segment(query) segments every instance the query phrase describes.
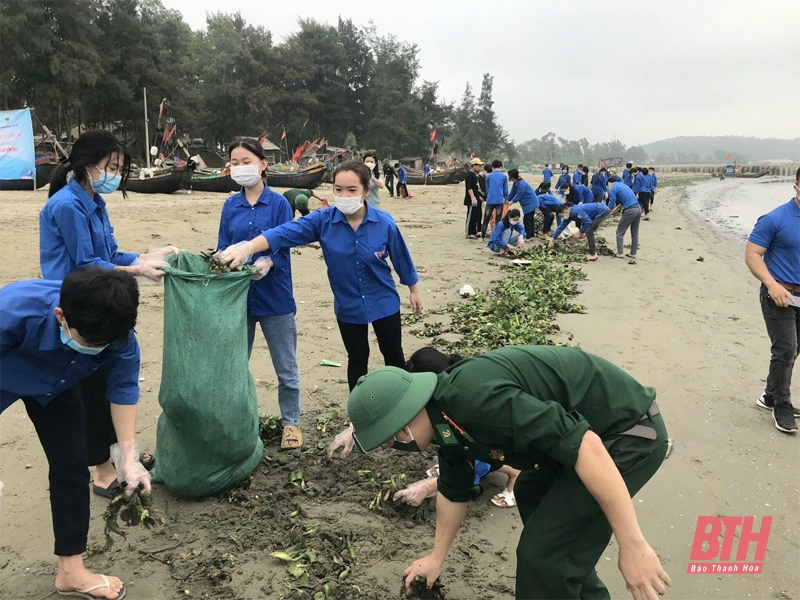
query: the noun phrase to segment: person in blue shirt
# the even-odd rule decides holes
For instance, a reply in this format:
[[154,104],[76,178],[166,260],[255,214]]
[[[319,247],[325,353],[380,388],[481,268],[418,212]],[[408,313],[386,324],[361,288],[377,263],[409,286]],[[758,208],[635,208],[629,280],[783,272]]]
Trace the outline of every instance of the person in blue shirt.
[[423,169],[423,177],[425,186],[430,175],[431,170],[430,165],[426,164]]
[[525,244],[526,233],[523,227],[520,223],[520,211],[517,209],[511,209],[507,213],[497,224],[494,229],[487,245],[494,252],[500,254],[513,254],[517,249],[521,249]]
[[[278,382],[278,404],[280,408],[283,429],[281,449],[295,449],[303,446],[303,436],[298,426],[301,412],[299,371],[296,354],[297,347],[296,306],[293,291],[290,251],[288,247],[279,251],[254,254],[253,260],[262,270],[251,282],[248,294],[248,354],[252,354],[257,324],[264,335]],[[231,177],[243,189],[228,198],[223,205],[218,236],[218,250],[223,251],[233,244],[252,239],[261,232],[292,221],[294,215],[286,198],[267,187],[262,176],[267,167],[267,158],[257,140],[244,138],[230,145]]]
[[549,164],[548,162],[542,172],[543,176],[543,183],[551,184],[551,182],[553,174]]
[[543,227],[542,232],[544,238],[547,238],[551,228],[554,219],[556,219],[559,226],[561,223],[561,218],[557,216],[558,211],[563,203],[560,199],[552,195],[549,191],[538,195],[539,204],[539,208],[543,215]]
[[580,231],[573,236],[576,240],[585,235],[589,246],[589,253],[587,257],[588,261],[596,261],[598,257],[595,237],[595,233],[599,227],[610,215],[610,209],[603,203],[590,202],[582,205],[572,205],[566,202],[559,210],[558,215],[562,218],[562,222],[548,242],[548,246],[552,248],[555,242],[570,222],[576,222],[580,227]]
[[589,188],[580,184],[575,184],[569,185],[569,184],[563,187],[564,196],[567,201],[572,204],[587,204],[593,202],[593,196]]
[[792,373],[797,358],[800,353],[800,167],[797,171],[793,190],[795,195],[791,200],[759,218],[748,239],[745,252],[745,262],[750,271],[760,282],[760,300],[762,313],[771,343],[771,358],[764,392],[757,401],[757,405],[772,412],[775,427],[784,433],[796,433],[798,429],[795,420],[800,412],[791,402]]
[[[171,246],[148,254],[120,253],[102,194],[111,194],[119,189],[126,198],[125,188],[130,172],[131,157],[113,134],[103,130],[85,132],[75,142],[66,161],[56,167],[51,176],[48,201],[39,214],[40,266],[43,279],[61,281],[69,274],[87,265],[97,266],[104,269],[124,271],[158,281],[163,275],[164,257],[179,250]],[[87,414],[92,416],[86,427],[89,465],[95,467],[92,488],[95,494],[110,498],[117,496],[119,485],[108,449],[116,440],[106,395],[105,369],[101,367],[80,383]],[[152,467],[153,457],[147,454],[143,459],[148,468]],[[67,181],[69,171],[74,175]]]
[[49,489],[55,546],[58,563],[55,586],[60,593],[84,591],[87,598],[90,590],[109,598],[122,598],[126,590],[118,578],[95,574],[85,568],[82,554],[86,551],[90,519],[89,474],[87,460],[87,425],[96,407],[83,401],[79,383],[104,365],[108,384],[106,398],[116,435],[115,443],[107,450],[114,456],[116,469],[129,494],[139,486],[143,495],[150,494],[150,475],[140,462],[135,440],[139,381],[140,351],[133,329],[136,322],[139,302],[138,284],[130,273],[93,266],[69,273],[63,281],[37,280],[12,283],[0,289],[0,413],[21,399],[39,438],[49,465]]
[[595,202],[603,202],[608,191],[607,180],[607,171],[605,167],[601,167],[592,177],[591,182],[591,189],[593,196]]
[[539,206],[539,200],[534,188],[520,177],[518,169],[510,169],[508,172],[508,178],[512,185],[508,199],[509,203],[519,202],[523,215],[523,225],[526,232],[526,239],[532,239],[535,235],[535,213]]
[[481,231],[481,239],[485,239],[487,230],[493,218],[495,225],[503,218],[503,210],[508,194],[508,176],[500,170],[503,165],[502,161],[494,160],[491,165],[493,170],[486,176],[486,196],[484,218]]
[[[254,254],[270,251],[275,252],[316,241],[320,243],[327,266],[329,280],[334,297],[334,311],[348,358],[348,384],[351,391],[359,378],[367,373],[370,350],[367,325],[372,324],[385,364],[402,368],[405,363],[402,345],[400,300],[389,264],[389,257],[402,284],[409,286],[411,307],[415,314],[422,314],[422,301],[418,286],[419,276],[397,225],[389,214],[366,204],[365,199],[369,191],[370,174],[362,161],[350,160],[339,165],[334,174],[335,207],[315,211],[307,216],[265,231],[250,241],[232,245],[219,255],[220,261],[233,267],[246,263]],[[344,447],[344,455],[353,448],[352,426],[337,435],[329,450],[331,454],[337,447]]]
[[570,184],[571,180],[569,173],[569,167],[565,165],[562,169],[561,175],[559,177],[556,184],[556,190],[558,190],[559,195],[563,196],[563,187]]
[[396,162],[395,166],[398,176],[397,184],[396,188],[398,196],[404,198],[409,198],[409,194],[407,186],[407,172],[404,166]]
[[[614,181],[609,183],[609,200],[608,207],[612,212],[618,202],[622,207],[622,215],[616,233],[617,258],[636,258],[638,248],[639,228],[642,213],[642,209],[633,191],[625,185]],[[624,235],[630,227],[631,233],[631,250],[628,255],[624,255]]]
[[622,182],[627,186],[632,188],[633,183],[632,182],[631,170],[633,166],[631,162],[626,163],[626,167],[623,171],[622,178]]
[[582,173],[583,165],[579,164],[573,174],[572,181],[573,185],[582,185]]
[[646,167],[642,167],[639,172],[635,174],[632,190],[636,196],[641,206],[643,213],[642,220],[649,220],[651,189],[652,181],[648,174],[648,170]]
[[658,180],[655,171],[651,166],[648,169],[649,176],[651,180],[650,205],[650,209],[652,212],[654,201],[655,196],[658,191]]

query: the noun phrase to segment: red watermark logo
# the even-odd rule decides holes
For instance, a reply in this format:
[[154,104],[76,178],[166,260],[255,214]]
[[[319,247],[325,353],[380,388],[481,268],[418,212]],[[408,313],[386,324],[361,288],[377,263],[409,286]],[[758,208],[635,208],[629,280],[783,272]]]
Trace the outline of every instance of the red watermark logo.
[[[771,515],[762,517],[759,531],[754,531],[755,516],[725,516],[721,517],[709,516],[698,516],[687,574],[759,574],[763,572],[763,564],[767,548],[772,519]],[[755,552],[753,558],[748,561],[748,555],[751,544],[755,544]],[[738,546],[736,550],[735,560],[731,559],[738,529]]]

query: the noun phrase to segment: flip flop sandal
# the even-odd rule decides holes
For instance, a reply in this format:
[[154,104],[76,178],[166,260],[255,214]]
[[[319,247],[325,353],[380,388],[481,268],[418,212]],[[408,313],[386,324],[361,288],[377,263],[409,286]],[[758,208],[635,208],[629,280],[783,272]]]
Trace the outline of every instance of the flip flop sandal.
[[427,477],[431,478],[432,477],[438,477],[439,469],[439,464],[435,464],[435,465],[426,471],[426,473]]
[[[116,480],[109,485],[109,486],[105,488],[96,485],[92,485],[93,493],[99,496],[107,498],[112,500],[124,491],[119,481]],[[99,586],[91,589],[97,589],[104,586]]]
[[[516,501],[515,496],[513,491],[504,490],[491,499],[491,503],[498,507],[504,508],[508,508],[516,506]],[[495,500],[499,497],[502,501]]]
[[592,261],[596,261],[599,259],[597,258],[588,258],[587,256],[587,261],[594,262]]
[[[70,597],[78,597],[87,600],[95,600],[102,597],[89,594],[90,592],[101,589],[106,588],[110,589],[110,583],[106,575],[100,575],[104,583],[93,586],[82,590],[64,591],[57,590],[59,595]],[[124,585],[114,600],[122,600],[126,594],[126,589]]]
[[628,258],[632,259],[636,259],[636,256],[634,255],[626,254],[625,257]]
[[280,448],[284,450],[297,449],[303,447],[303,437],[298,427],[294,426],[284,426]]

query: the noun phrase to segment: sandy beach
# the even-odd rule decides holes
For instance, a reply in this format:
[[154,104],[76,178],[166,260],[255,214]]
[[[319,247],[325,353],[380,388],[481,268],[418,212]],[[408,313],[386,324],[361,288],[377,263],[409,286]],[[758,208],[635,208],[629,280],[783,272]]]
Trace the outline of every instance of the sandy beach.
[[[776,431],[769,413],[755,406],[767,373],[770,347],[758,305],[757,283],[743,263],[743,241],[710,226],[687,208],[683,188],[666,188],[657,195],[651,221],[642,223],[638,264],[609,257],[580,265],[588,275],[576,300],[587,308],[584,314],[560,315],[558,325],[580,347],[615,362],[647,385],[654,386],[675,450],[634,502],[643,530],[674,582],[667,598],[799,598],[800,594],[800,457],[797,438]],[[282,549],[288,533],[270,525],[283,517],[283,507],[298,504],[307,520],[336,535],[350,534],[357,559],[349,577],[361,587],[364,599],[397,597],[401,572],[414,558],[426,554],[433,540],[432,506],[415,515],[371,510],[345,486],[298,499],[285,489],[265,490],[269,476],[292,468],[275,460],[277,445],[269,446],[249,492],[195,501],[180,499],[161,486],[154,488],[154,506],[166,522],[155,531],[130,530],[127,540],[103,551],[103,499],[93,496],[88,567],[122,577],[131,599],[188,598],[278,598],[286,568],[268,554]],[[54,597],[55,567],[44,455],[21,402],[0,417],[0,476],[7,489],[0,511],[0,599]],[[419,270],[426,312],[459,300],[458,290],[465,284],[484,289],[506,274],[482,243],[464,239],[463,185],[414,187],[412,200],[382,198],[382,207],[396,217]],[[320,250],[306,246],[292,253],[299,336],[298,349],[304,403],[301,424],[309,445],[330,442],[342,423],[341,417],[324,433],[314,428],[318,417],[337,409],[343,416],[347,395],[344,369],[319,366],[323,359],[346,363]],[[492,475],[485,494],[470,505],[468,518],[441,575],[449,599],[513,598],[516,543],[522,526],[516,509],[493,508],[488,501],[505,483],[505,477]],[[152,246],[174,245],[196,252],[215,245],[223,194],[130,195],[126,201],[118,192],[106,198],[121,250],[145,252]],[[685,574],[698,515],[773,516],[763,575]],[[4,243],[0,284],[38,277],[38,212],[46,201],[46,192],[0,192],[0,219]],[[163,285],[144,285],[137,332],[143,350],[138,442],[146,449],[155,448],[163,330]],[[277,415],[276,381],[263,338],[258,338],[250,367],[257,386],[261,415]],[[329,461],[322,452],[307,458],[306,474],[333,470],[339,478],[353,478],[367,464],[386,469],[392,455]],[[615,599],[629,596],[617,567],[614,541],[597,567]],[[409,480],[420,477],[430,463],[418,458],[401,463]],[[407,326],[403,345],[407,356],[427,342],[412,335]],[[371,368],[382,364],[373,335]],[[605,226],[598,235],[613,241],[613,227]],[[703,187],[726,184],[701,182],[691,193],[702,193]],[[409,312],[407,290],[402,288],[403,312]],[[800,375],[791,390],[800,399]],[[329,185],[317,192],[330,197]]]

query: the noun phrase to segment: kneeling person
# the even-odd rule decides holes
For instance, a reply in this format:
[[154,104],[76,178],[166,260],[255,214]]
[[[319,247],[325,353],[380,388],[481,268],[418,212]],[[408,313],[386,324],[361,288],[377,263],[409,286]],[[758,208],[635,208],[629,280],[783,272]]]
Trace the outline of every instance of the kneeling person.
[[526,234],[525,230],[519,222],[520,218],[520,211],[517,209],[511,209],[494,228],[487,246],[494,252],[501,254],[511,254],[518,249],[524,248]]
[[429,586],[439,577],[445,559],[466,512],[466,502],[471,499],[476,460],[497,460],[523,471],[516,482],[515,494],[524,526],[517,550],[516,597],[522,599],[567,598],[610,598],[594,568],[614,533],[619,547],[619,567],[635,598],[655,599],[672,582],[642,534],[631,499],[660,467],[667,449],[667,433],[655,399],[655,389],[643,386],[625,372],[602,358],[573,348],[540,346],[510,346],[462,361],[440,374],[407,372],[393,367],[381,368],[361,378],[348,399],[348,412],[354,428],[354,441],[362,452],[369,452],[384,444],[398,451],[421,451],[435,443],[439,445],[439,476],[435,543],[431,554],[414,562],[404,573],[407,589],[417,576],[425,577]]

